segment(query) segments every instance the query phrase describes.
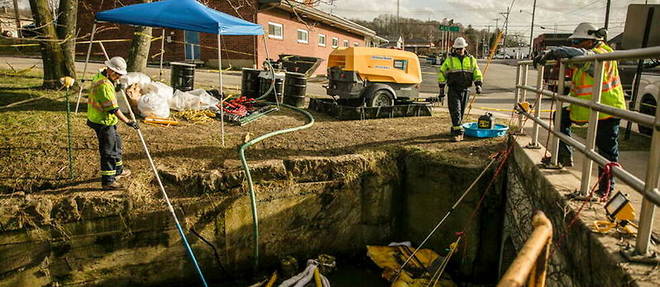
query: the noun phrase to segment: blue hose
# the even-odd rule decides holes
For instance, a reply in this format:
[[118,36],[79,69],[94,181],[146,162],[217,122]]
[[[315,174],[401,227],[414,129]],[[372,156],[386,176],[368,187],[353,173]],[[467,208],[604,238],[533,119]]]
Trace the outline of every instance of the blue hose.
[[[292,128],[284,129],[265,134],[260,136],[245,143],[239,147],[239,156],[248,181],[248,185],[253,219],[254,243],[254,271],[258,270],[259,262],[259,236],[258,215],[256,203],[256,197],[251,176],[250,171],[245,155],[245,149],[258,142],[273,136],[291,132],[308,128],[312,126],[315,120],[310,113],[302,109],[281,103],[280,106],[285,107],[303,114],[309,118],[309,122],[304,125]],[[266,103],[269,104],[276,104],[274,103]]]

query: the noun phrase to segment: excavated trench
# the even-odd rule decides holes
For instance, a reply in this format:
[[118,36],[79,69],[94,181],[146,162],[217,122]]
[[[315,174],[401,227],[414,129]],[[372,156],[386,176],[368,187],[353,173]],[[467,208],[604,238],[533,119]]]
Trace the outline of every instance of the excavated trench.
[[[380,272],[366,256],[366,245],[386,245],[391,242],[412,241],[414,246],[420,243],[485,166],[486,159],[473,159],[408,147],[332,157],[309,157],[251,163],[257,194],[260,224],[261,274],[249,277],[252,264],[253,230],[249,199],[245,192],[244,173],[240,170],[211,170],[191,172],[161,167],[162,176],[177,206],[176,210],[188,231],[189,239],[206,276],[212,286],[224,286],[238,278],[254,283],[279,267],[279,260],[286,255],[294,256],[303,268],[305,260],[329,253],[337,258],[338,273],[330,276],[334,286],[388,286],[380,277]],[[143,206],[122,193],[105,197],[63,196],[55,200],[28,195],[16,196],[4,202],[9,207],[0,217],[2,228],[0,235],[0,286],[196,286],[199,282],[182,245],[172,220],[164,205]],[[480,208],[475,209],[493,174],[491,169],[426,245],[442,255],[456,238],[455,232],[466,232],[459,252],[453,258],[448,269],[455,282],[492,285],[496,280],[505,203],[506,175],[501,175],[485,196]],[[501,150],[503,143],[492,143],[491,150]]]

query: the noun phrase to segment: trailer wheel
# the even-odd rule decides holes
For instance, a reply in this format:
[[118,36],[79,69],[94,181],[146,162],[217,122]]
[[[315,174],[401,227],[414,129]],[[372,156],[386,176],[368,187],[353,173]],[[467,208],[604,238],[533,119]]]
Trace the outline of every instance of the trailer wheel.
[[[641,113],[653,116],[656,112],[657,104],[656,100],[654,99],[652,95],[647,94],[642,97],[640,102],[639,111]],[[638,123],[638,129],[640,133],[651,136],[653,132],[653,128],[648,126],[640,125]]]
[[393,106],[394,102],[394,96],[388,91],[384,89],[379,89],[372,92],[366,96],[366,104],[368,107],[389,106]]

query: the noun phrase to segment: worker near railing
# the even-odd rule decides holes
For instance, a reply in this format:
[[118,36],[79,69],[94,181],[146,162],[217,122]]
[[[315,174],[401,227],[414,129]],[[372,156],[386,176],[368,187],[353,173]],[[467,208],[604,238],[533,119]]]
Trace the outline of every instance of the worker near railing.
[[468,54],[465,48],[469,45],[463,37],[457,37],[454,42],[451,55],[447,58],[441,66],[438,74],[439,96],[441,102],[445,94],[444,89],[445,85],[449,85],[448,96],[448,107],[452,122],[451,133],[454,142],[462,141],[464,132],[462,125],[463,117],[467,103],[469,93],[468,89],[474,82],[476,93],[480,95],[482,88],[482,74],[477,64],[476,58]]
[[105,190],[114,190],[123,188],[117,181],[118,177],[130,175],[130,170],[124,169],[122,159],[122,142],[117,130],[116,124],[120,120],[133,128],[138,129],[138,124],[128,119],[120,110],[117,102],[115,84],[119,78],[127,73],[126,69],[127,65],[124,59],[120,57],[115,57],[105,62],[106,68],[93,77],[91,91],[88,100],[87,120],[87,125],[94,130],[98,138],[100,158],[102,188]]
[[[603,54],[615,51],[603,41],[606,34],[606,29],[597,29],[592,23],[580,23],[570,37],[573,47],[556,47],[546,51],[534,59],[535,64],[543,64],[548,60],[554,60],[592,54]],[[609,161],[617,162],[619,154],[618,138],[620,119],[604,113],[599,113],[596,140],[597,152]],[[602,104],[625,110],[626,108],[624,96],[618,72],[616,61],[607,61],[603,63],[604,68],[602,81],[601,100]],[[593,95],[594,77],[594,62],[575,64],[567,66],[573,70],[572,82],[569,95],[585,100],[591,100]],[[560,129],[562,133],[571,136],[571,123],[582,124],[588,123],[590,112],[590,108],[572,104],[568,107],[562,108],[561,124]],[[561,165],[571,167],[573,163],[572,148],[562,141],[559,146],[558,160]],[[602,176],[604,170],[599,167],[599,195],[607,195],[614,187],[614,181],[612,177]]]

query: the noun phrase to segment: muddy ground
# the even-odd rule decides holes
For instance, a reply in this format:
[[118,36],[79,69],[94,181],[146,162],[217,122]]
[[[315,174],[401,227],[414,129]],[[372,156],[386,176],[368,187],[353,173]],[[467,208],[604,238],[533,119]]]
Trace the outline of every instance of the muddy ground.
[[[40,81],[38,76],[4,77],[0,82],[0,107],[17,101],[44,95],[44,99],[25,104],[0,109],[0,153],[0,200],[42,197],[50,198],[82,196],[86,198],[129,197],[135,202],[158,204],[159,192],[137,133],[123,124],[117,125],[124,144],[124,163],[134,174],[121,182],[127,190],[109,192],[100,190],[98,143],[93,130],[86,126],[86,104],[80,104],[81,112],[72,116],[73,151],[75,179],[68,178],[66,108],[63,92],[46,92],[36,89]],[[406,147],[437,151],[443,156],[459,164],[482,165],[490,155],[502,148],[503,139],[468,139],[460,143],[450,142],[449,130],[450,120],[446,113],[437,112],[431,117],[401,118],[355,121],[338,121],[327,115],[312,112],[315,122],[311,128],[269,138],[249,148],[246,153],[250,165],[269,160],[305,157],[328,157]],[[165,127],[142,124],[141,130],[157,166],[165,170],[175,170],[179,173],[192,173],[211,170],[227,171],[241,169],[237,149],[244,141],[275,130],[303,125],[307,120],[303,114],[284,109],[242,127],[225,123],[225,146],[222,142],[220,121],[213,119],[204,123],[191,123],[182,120],[178,126]],[[72,92],[70,100],[73,109],[76,94]]]

